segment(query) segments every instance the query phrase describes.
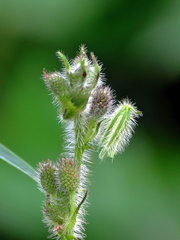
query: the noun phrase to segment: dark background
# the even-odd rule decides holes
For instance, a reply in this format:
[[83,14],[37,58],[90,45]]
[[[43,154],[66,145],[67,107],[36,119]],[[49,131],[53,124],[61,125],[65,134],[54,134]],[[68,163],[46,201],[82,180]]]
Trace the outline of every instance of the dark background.
[[[90,191],[89,196],[90,203],[87,220],[87,239],[122,240],[180,240],[180,171],[179,134],[180,48],[180,0],[153,0],[149,1],[137,0],[121,0],[117,1],[109,0],[54,0],[50,1],[36,0],[27,1],[17,0],[0,0],[0,141],[35,167],[39,162],[48,158],[56,160],[62,151],[62,128],[58,123],[56,115],[56,108],[51,103],[51,98],[41,79],[42,69],[45,68],[49,71],[59,70],[61,65],[55,56],[56,50],[61,50],[71,58],[75,56],[81,43],[85,43],[89,51],[93,51],[98,58],[103,64],[103,71],[106,75],[107,83],[115,90],[118,99],[129,97],[143,112],[143,117],[139,119],[135,134],[129,146],[123,154],[117,156],[113,163],[108,158],[103,162],[99,162],[96,153],[93,157]],[[23,240],[35,240],[46,239],[47,229],[41,221],[41,208],[43,196],[37,189],[35,183],[25,175],[1,161],[0,166],[0,239]]]

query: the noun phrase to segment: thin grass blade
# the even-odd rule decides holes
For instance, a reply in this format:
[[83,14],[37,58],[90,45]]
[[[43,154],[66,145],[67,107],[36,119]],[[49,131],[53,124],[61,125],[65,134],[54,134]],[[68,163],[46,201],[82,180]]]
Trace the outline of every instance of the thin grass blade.
[[0,144],[0,159],[1,159],[18,169],[33,179],[33,180],[37,181],[37,175],[35,169],[22,159],[6,147],[4,145]]

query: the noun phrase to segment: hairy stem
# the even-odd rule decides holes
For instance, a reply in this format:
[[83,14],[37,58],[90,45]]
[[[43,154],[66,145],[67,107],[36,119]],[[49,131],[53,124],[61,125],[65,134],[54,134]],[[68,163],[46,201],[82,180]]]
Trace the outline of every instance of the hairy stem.
[[[84,147],[84,135],[82,119],[80,115],[74,119],[74,132],[75,138],[74,155],[74,159],[78,166],[80,172],[80,168],[83,158],[83,154],[85,150]],[[78,212],[80,207],[84,201],[77,206],[76,199],[76,192],[74,191],[70,193],[70,217],[68,222],[66,226],[65,225],[64,236],[63,240],[72,240],[74,239],[73,234],[73,230],[75,225]]]
[[80,115],[74,119],[74,126],[75,142],[75,147],[74,156],[75,154],[74,158],[78,165],[79,167],[80,165],[81,164],[84,151],[83,149],[84,137],[82,126],[83,126],[82,120]]
[[[78,164],[79,170],[83,160],[83,156],[84,152],[88,149],[88,143],[92,140],[95,135],[96,130],[95,132],[96,121],[92,118],[87,125],[86,129],[83,129],[83,124],[81,116],[80,115],[74,119],[74,127],[75,141],[75,145],[74,158],[77,164]],[[75,225],[78,212],[81,206],[85,200],[87,196],[87,191],[83,199],[79,205],[77,207],[76,202],[76,194],[75,192],[71,192],[70,197],[70,205],[71,207],[70,212],[70,216],[71,216],[67,225],[65,228],[66,233],[64,237],[66,237],[63,239],[70,240],[72,237],[73,231],[74,225]]]

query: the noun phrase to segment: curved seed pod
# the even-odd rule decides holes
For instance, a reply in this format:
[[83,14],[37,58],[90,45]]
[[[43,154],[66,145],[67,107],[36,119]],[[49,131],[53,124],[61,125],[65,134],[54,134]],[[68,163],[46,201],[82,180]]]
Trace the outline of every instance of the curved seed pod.
[[99,144],[102,148],[99,155],[101,159],[105,157],[106,156],[113,158],[116,153],[118,152],[122,152],[124,148],[127,144],[132,135],[133,129],[136,124],[136,118],[138,118],[142,113],[136,109],[136,107],[128,100],[123,100],[116,108],[113,113],[109,116],[108,117],[107,122],[101,127],[105,130]]
[[79,170],[73,159],[66,158],[62,158],[59,162],[57,169],[57,179],[59,182],[60,189],[61,191],[64,190],[69,192],[74,191],[76,190],[79,184]]
[[51,161],[49,160],[45,161],[47,162],[39,163],[39,167],[38,169],[40,185],[45,192],[49,194],[56,194],[57,190],[57,187],[55,175],[55,168]]

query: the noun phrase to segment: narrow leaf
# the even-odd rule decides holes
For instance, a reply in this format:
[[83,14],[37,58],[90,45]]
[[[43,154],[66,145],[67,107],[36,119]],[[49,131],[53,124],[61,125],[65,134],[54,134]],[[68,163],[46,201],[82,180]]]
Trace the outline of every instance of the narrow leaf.
[[4,146],[5,145],[0,144],[0,159],[1,159],[18,169],[30,177],[34,180],[37,181],[37,175],[35,169],[32,167],[26,162],[14,153]]

